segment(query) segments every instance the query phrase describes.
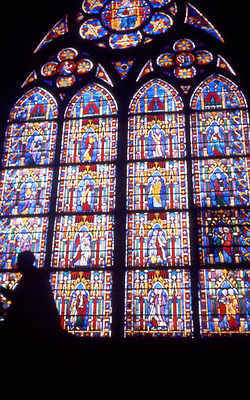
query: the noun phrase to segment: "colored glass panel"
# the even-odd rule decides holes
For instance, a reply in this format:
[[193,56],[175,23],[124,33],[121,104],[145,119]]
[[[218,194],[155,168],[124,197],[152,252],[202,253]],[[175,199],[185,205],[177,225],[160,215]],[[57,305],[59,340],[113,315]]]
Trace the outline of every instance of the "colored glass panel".
[[219,75],[215,75],[210,77],[201,83],[196,90],[192,97],[191,104],[191,109],[202,110],[212,109],[214,110],[222,108],[223,109],[230,109],[235,108],[246,107],[246,101],[242,93],[235,84],[228,79]]
[[63,268],[72,267],[76,268],[81,267],[87,267],[92,268],[96,267],[100,268],[111,267],[113,263],[113,251],[114,243],[113,230],[114,220],[112,216],[104,215],[90,215],[86,216],[69,216],[57,217],[56,221],[54,235],[53,253],[52,267]]
[[[79,162],[83,163],[90,162],[112,161],[116,159],[117,153],[117,131],[118,127],[116,118],[111,117],[103,118],[93,119],[82,119],[65,121],[64,126],[64,132],[61,158],[61,162],[65,163],[75,163]],[[83,111],[80,109],[79,113]]]
[[208,64],[213,61],[213,56],[211,52],[204,50],[200,50],[195,52],[196,63],[199,65],[204,65]]
[[112,277],[110,272],[92,271],[90,272],[60,272],[51,274],[50,281],[56,304],[60,317],[61,327],[70,333],[79,336],[90,336],[94,337],[101,336],[111,336],[111,328],[112,316],[111,299]]
[[72,61],[68,60],[67,61],[61,62],[61,63],[58,68],[58,73],[63,76],[67,76],[73,73],[76,68],[76,64]]
[[113,0],[105,6],[102,12],[101,16],[103,24],[107,27],[118,32],[137,28],[146,21],[151,14],[150,8],[148,4],[145,0]]
[[151,72],[155,71],[154,70],[152,62],[152,60],[150,60],[146,62],[140,72],[136,80],[138,82],[140,79],[144,77]]
[[173,21],[171,17],[163,13],[157,13],[152,16],[150,21],[143,29],[146,34],[153,35],[157,35],[166,33],[172,26],[173,25]]
[[189,221],[188,214],[184,212],[164,212],[166,213],[148,214],[141,213],[128,215],[127,220],[127,266],[137,267],[154,266],[183,266],[189,264],[189,231],[188,233]]
[[182,79],[190,79],[196,76],[196,69],[195,67],[187,68],[179,68],[179,67],[174,69],[174,74],[177,78]]
[[249,220],[250,214],[249,210],[239,210],[223,210],[217,211],[211,210],[199,212],[198,216],[199,236],[199,244],[200,260],[202,264],[228,263],[232,264],[233,263],[238,264],[242,262],[250,261],[250,248],[249,244],[250,232]]
[[116,114],[117,110],[117,106],[115,100],[105,88],[100,85],[92,84],[87,86],[81,90],[74,96],[69,105],[66,111],[65,116],[67,118],[80,118],[90,116],[96,116]]
[[249,197],[250,165],[249,160],[242,158],[234,159],[230,158],[228,159],[195,160],[193,163],[194,200],[196,205],[204,207],[208,206],[223,207],[228,206],[249,205]]
[[208,111],[201,113],[196,113],[191,115],[192,137],[192,151],[194,156],[201,156],[205,157],[237,155],[247,155],[249,152],[249,120],[248,113],[244,110],[229,110],[218,112]]
[[17,120],[23,121],[34,120],[49,120],[58,117],[57,105],[55,99],[45,90],[41,88],[36,88],[29,91],[24,95],[21,98],[15,105],[12,110],[10,114],[10,121]]
[[80,35],[83,39],[92,40],[100,39],[101,38],[108,34],[108,31],[103,27],[98,19],[89,19],[81,25],[79,33],[80,33]]
[[50,195],[53,169],[35,169],[18,169],[17,170],[9,169],[2,172],[0,180],[0,211],[1,215],[35,214],[45,213],[48,212],[50,203]]
[[132,60],[128,60],[124,61],[119,61],[113,62],[113,64],[121,79],[123,79],[127,78],[128,74],[130,70],[134,64],[134,61]]
[[153,8],[157,8],[165,6],[171,2],[171,0],[149,0],[149,1]]
[[78,53],[76,49],[72,48],[66,48],[64,49],[63,49],[59,52],[57,57],[60,62],[67,60],[73,60],[77,57]]
[[128,156],[130,160],[150,159],[171,157],[181,157],[185,156],[186,152],[184,122],[184,115],[172,113],[173,114],[164,114],[160,115],[158,114],[136,115],[129,117],[129,131],[128,152]]
[[4,166],[31,166],[47,164],[51,163],[54,158],[55,144],[57,129],[57,124],[53,122],[36,122],[34,123],[29,123],[13,124],[9,125],[6,134],[4,150],[4,157],[3,162]]
[[186,14],[185,23],[186,23],[197,28],[202,30],[208,34],[214,37],[218,40],[222,42],[224,42],[224,40],[220,34],[210,22],[192,5],[188,3],[186,10]]
[[176,90],[172,86],[161,80],[157,79],[156,80],[152,80],[147,83],[140,88],[134,97],[130,105],[130,113],[144,113],[167,112],[172,112],[181,111],[183,108],[183,103],[181,98]]
[[[0,273],[0,286],[10,290],[14,290],[18,283],[21,278],[21,274],[17,273]],[[3,296],[4,295],[0,293],[0,329],[6,318],[8,309],[11,305],[11,301],[10,301]]]
[[92,14],[98,14],[102,8],[106,1],[106,0],[101,1],[101,2],[97,0],[84,0],[82,4],[82,8],[84,12]]
[[44,38],[36,48],[34,51],[34,53],[38,52],[41,48],[45,46],[49,43],[61,36],[65,35],[68,31],[68,16],[66,15],[56,23],[53,27]]
[[58,211],[89,212],[107,212],[114,209],[115,195],[115,167],[112,165],[95,165],[81,166],[76,166],[62,167],[60,171],[59,180],[58,207]]
[[181,39],[177,41],[176,41],[173,46],[174,51],[179,52],[189,52],[195,49],[195,45],[194,42],[189,39]]
[[43,65],[43,67],[41,69],[41,74],[46,77],[51,77],[57,74],[58,63],[56,62],[50,62]]
[[82,74],[84,74],[92,70],[93,68],[93,64],[90,60],[86,59],[82,59],[77,62],[77,73],[81,75]]
[[113,85],[112,81],[104,68],[101,64],[98,64],[96,71],[96,77],[97,77],[107,83],[111,86],[113,86]]
[[184,337],[192,335],[191,282],[189,272],[176,269],[178,270],[153,270],[142,270],[128,271],[126,274],[126,281],[125,286],[126,290],[125,307],[126,311],[125,320],[125,336],[147,335],[154,336],[179,336]]
[[135,47],[141,43],[142,39],[142,35],[139,31],[137,32],[128,33],[120,34],[114,34],[110,36],[109,43],[111,48],[114,49],[123,49]]
[[17,262],[17,254],[23,251],[30,250],[34,253],[36,259],[36,265],[39,267],[44,267],[45,249],[47,234],[48,218],[34,217],[32,218],[16,218],[0,219],[0,268],[5,269],[10,269],[15,267]]
[[201,334],[205,336],[218,335],[222,335],[249,334],[249,274],[250,270],[218,270],[212,269],[210,270],[200,270],[200,277],[199,301],[200,315]]
[[168,68],[173,66],[175,63],[175,55],[171,53],[163,53],[165,54],[161,54],[157,59],[157,63],[160,67],[164,67]]
[[127,206],[129,210],[151,210],[164,209],[187,208],[187,193],[186,170],[186,165],[184,161],[164,161],[160,162],[154,162],[134,163],[128,164],[127,197]]
[[56,86],[59,88],[64,88],[73,86],[76,81],[76,79],[74,75],[69,75],[71,76],[61,76],[57,78],[56,82]]

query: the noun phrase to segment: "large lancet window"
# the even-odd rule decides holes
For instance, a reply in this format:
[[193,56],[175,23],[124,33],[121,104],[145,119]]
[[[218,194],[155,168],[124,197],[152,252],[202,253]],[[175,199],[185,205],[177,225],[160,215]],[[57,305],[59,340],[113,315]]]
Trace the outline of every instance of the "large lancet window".
[[[249,117],[247,101],[239,80],[224,54],[224,39],[214,26],[189,2],[177,0],[109,0],[102,2],[83,0],[77,13],[68,14],[58,21],[35,49],[35,67],[23,84],[19,98],[10,112],[6,130],[0,174],[0,283],[13,289],[21,276],[16,270],[17,254],[24,250],[32,250],[36,258],[36,267],[48,272],[62,328],[71,334],[81,337],[102,337],[131,340],[136,336],[151,338],[201,338],[208,336],[247,335],[249,331],[249,304],[247,300],[250,255],[249,242],[249,200],[250,179],[249,148]],[[9,303],[0,295],[0,323]]]
[[126,334],[178,335],[185,336],[191,333],[190,293],[191,289],[189,272],[186,268],[190,263],[189,224],[186,155],[185,122],[183,111],[184,106],[181,98],[173,87],[160,79],[148,81],[136,94],[130,104],[129,115],[129,133],[127,179],[127,240],[126,263],[127,268],[126,279],[126,311],[127,315],[126,324]]
[[247,304],[246,300],[247,280],[247,271],[241,269],[249,260],[248,228],[249,220],[249,168],[249,161],[246,156],[249,151],[249,117],[245,98],[237,86],[228,79],[219,75],[215,75],[208,78],[200,84],[193,95],[191,102],[191,119],[194,193],[194,202],[197,207],[197,217],[199,248],[199,261],[201,266],[208,268],[200,270],[200,310],[201,332],[205,334],[232,332],[245,332],[247,328]]

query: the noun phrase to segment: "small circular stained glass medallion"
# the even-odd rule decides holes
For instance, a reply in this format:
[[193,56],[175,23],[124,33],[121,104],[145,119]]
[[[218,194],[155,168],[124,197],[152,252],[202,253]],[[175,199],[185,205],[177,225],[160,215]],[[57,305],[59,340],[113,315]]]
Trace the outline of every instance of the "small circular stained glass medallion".
[[80,36],[84,39],[92,40],[96,40],[101,38],[108,34],[108,31],[103,27],[98,19],[90,19],[83,23],[80,28]]
[[72,76],[61,76],[57,78],[56,83],[57,87],[60,88],[64,88],[73,86],[76,81],[76,79],[74,75],[70,75]]
[[171,27],[173,25],[173,21],[171,17],[163,13],[158,13],[153,15],[149,23],[145,26],[144,31],[146,33],[150,35],[157,35],[166,33]]
[[175,67],[174,74],[175,76],[180,79],[189,79],[193,78],[196,74],[196,71],[195,67],[187,68],[183,68],[177,67],[176,69]]
[[88,72],[93,68],[93,64],[90,60],[86,59],[82,59],[77,62],[77,73],[80,74],[84,74]]
[[195,56],[191,53],[185,52],[180,52],[176,57],[176,62],[177,66],[182,67],[189,67],[193,64],[195,60]]
[[62,49],[58,54],[58,56],[57,56],[59,61],[72,60],[76,58],[78,54],[77,50],[72,48],[64,48],[66,49]]
[[195,47],[194,43],[191,40],[187,39],[180,39],[174,43],[173,49],[177,52],[188,51],[192,51]]
[[41,69],[41,74],[45,77],[50,77],[54,76],[57,72],[58,64],[57,62],[47,62]]
[[143,24],[151,15],[151,10],[149,5],[146,0],[113,0],[108,4],[107,4],[101,14],[101,18],[103,23],[106,27],[118,32],[137,28]]

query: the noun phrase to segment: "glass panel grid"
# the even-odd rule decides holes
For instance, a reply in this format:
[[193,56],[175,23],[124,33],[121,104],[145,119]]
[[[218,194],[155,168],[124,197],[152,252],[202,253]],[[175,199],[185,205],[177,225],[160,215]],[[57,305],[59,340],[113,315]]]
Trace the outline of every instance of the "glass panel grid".
[[191,298],[191,284],[189,272],[182,270],[136,270],[126,272],[125,294],[126,308],[125,331],[125,336],[149,335],[152,336],[180,336],[184,337],[191,336],[193,332]]

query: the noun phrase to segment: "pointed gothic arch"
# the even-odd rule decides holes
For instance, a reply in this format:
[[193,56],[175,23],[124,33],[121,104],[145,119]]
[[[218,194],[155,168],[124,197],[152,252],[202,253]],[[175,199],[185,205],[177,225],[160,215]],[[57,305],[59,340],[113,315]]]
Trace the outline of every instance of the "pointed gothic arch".
[[249,261],[248,226],[249,222],[249,119],[247,101],[240,87],[239,80],[223,52],[224,40],[219,31],[196,7],[186,1],[130,0],[114,0],[101,4],[84,0],[77,16],[70,13],[58,21],[35,49],[35,68],[24,82],[19,100],[10,112],[4,146],[0,185],[0,257],[0,280],[12,285],[16,252],[28,246],[37,256],[37,265],[48,270],[63,328],[77,336],[123,338],[136,336],[157,338],[244,335],[249,334],[246,296]]

